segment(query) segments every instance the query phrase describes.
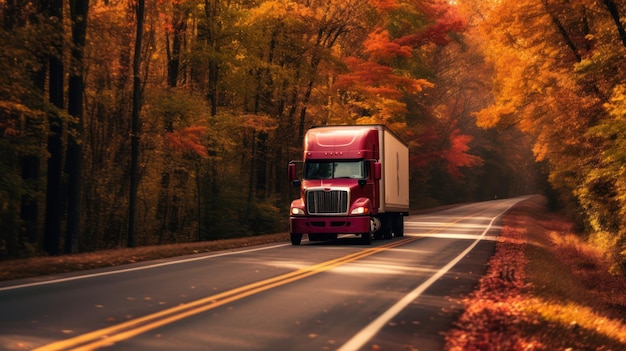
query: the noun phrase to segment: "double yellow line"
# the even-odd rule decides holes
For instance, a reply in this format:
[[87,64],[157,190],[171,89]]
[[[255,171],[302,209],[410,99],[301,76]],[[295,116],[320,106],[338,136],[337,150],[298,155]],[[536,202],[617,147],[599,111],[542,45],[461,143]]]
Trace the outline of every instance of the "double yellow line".
[[33,351],[78,350],[94,350],[101,347],[108,346],[120,341],[128,339],[151,330],[177,321],[224,305],[237,300],[317,274],[347,263],[402,245],[418,239],[417,237],[408,237],[378,247],[374,247],[301,269],[275,277],[253,283],[168,309],[105,328],[97,330],[68,339],[41,346]]

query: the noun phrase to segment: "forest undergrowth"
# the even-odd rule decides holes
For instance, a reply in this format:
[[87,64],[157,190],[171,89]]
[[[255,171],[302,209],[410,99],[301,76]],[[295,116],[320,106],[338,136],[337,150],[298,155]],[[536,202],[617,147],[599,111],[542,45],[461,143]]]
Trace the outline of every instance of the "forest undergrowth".
[[503,225],[494,256],[490,260],[487,274],[481,278],[478,288],[464,300],[465,312],[460,316],[453,329],[446,334],[446,351],[490,350],[562,350],[566,351],[585,350],[626,350],[626,276],[609,274],[610,264],[600,251],[586,243],[579,235],[575,234],[570,223],[558,214],[549,212],[541,197],[535,197],[516,206],[503,219]]

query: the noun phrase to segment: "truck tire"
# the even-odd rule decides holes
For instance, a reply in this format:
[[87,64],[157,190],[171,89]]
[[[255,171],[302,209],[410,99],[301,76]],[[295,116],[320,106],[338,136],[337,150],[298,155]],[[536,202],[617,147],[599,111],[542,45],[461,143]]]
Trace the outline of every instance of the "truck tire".
[[403,215],[401,214],[396,214],[393,219],[393,232],[396,237],[403,237],[404,235],[404,226]]
[[373,234],[373,239],[378,240],[384,239],[383,238],[383,232],[382,227],[381,229]]
[[290,236],[291,241],[292,245],[300,245],[301,243],[302,238],[303,234],[295,233],[291,233]]
[[361,234],[361,238],[360,240],[363,245],[371,245],[373,233],[370,231],[370,232]]
[[381,235],[383,240],[384,239],[392,239],[393,237],[393,231],[394,227],[393,227],[395,216],[392,214],[388,214],[381,218],[382,222]]

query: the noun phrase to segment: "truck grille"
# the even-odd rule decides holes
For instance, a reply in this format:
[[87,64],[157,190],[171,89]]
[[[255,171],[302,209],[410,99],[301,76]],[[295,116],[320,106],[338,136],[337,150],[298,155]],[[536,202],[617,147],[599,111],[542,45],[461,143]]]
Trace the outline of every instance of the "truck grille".
[[309,214],[325,215],[340,214],[347,214],[348,210],[348,191],[344,190],[332,190],[328,191],[322,190],[309,190],[306,195],[307,207]]

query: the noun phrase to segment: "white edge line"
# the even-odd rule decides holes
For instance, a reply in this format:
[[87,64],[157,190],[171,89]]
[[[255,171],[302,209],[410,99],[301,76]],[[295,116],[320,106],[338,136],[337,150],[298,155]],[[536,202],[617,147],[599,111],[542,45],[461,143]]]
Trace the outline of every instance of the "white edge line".
[[171,265],[184,263],[218,257],[250,252],[265,250],[289,245],[291,244],[277,244],[279,245],[266,246],[258,248],[225,252],[223,253],[211,254],[204,256],[186,259],[172,261],[138,267],[132,268],[114,270],[105,272],[81,275],[65,278],[55,279],[46,281],[42,281],[11,286],[0,287],[0,292],[30,287],[53,284],[83,279],[123,273],[148,269]]
[[387,323],[423,293],[427,289],[459,262],[463,258],[480,242],[489,230],[497,218],[506,212],[518,202],[517,201],[491,219],[490,223],[478,238],[467,248],[459,255],[443,267],[426,281],[413,290],[364,328],[356,334],[336,351],[351,351],[358,350],[380,331]]

